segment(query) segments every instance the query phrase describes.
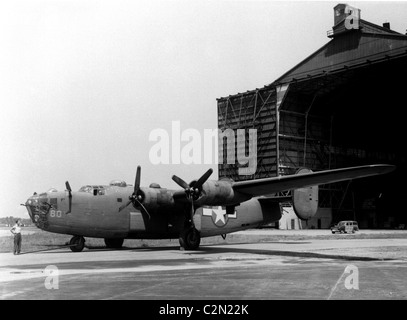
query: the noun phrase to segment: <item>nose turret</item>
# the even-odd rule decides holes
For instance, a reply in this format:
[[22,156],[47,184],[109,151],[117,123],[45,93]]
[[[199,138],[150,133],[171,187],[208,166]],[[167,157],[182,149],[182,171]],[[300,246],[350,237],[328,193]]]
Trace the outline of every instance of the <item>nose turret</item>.
[[25,206],[32,221],[35,223],[35,216],[37,213],[37,209],[39,201],[39,197],[36,192],[35,194],[34,192],[33,196],[29,197],[25,203]]
[[48,200],[47,193],[43,193],[39,195],[35,193],[30,197],[28,198],[25,204],[30,217],[34,224],[38,227],[42,229],[47,226],[47,215],[50,209],[50,204],[49,206]]

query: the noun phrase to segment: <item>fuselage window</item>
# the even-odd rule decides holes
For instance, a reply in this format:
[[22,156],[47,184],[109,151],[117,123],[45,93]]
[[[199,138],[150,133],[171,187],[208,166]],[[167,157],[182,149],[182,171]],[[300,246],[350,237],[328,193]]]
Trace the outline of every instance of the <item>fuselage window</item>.
[[104,187],[98,186],[93,186],[93,194],[94,196],[101,195],[105,195],[105,192]]
[[50,201],[50,203],[52,207],[52,209],[56,209],[55,210],[58,208],[57,204],[57,200],[59,199],[55,198],[51,198]]
[[81,187],[79,191],[81,192],[85,192],[93,194],[94,196],[101,195],[105,195],[105,190],[104,186],[88,186],[90,185]]

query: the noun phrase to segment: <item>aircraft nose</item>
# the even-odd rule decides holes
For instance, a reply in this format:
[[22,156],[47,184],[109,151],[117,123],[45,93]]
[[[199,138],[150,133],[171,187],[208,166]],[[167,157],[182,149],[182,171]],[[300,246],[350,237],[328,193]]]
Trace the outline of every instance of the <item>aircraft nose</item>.
[[29,197],[25,203],[26,208],[31,219],[36,224],[35,217],[38,210],[38,197],[35,193],[33,196]]
[[40,194],[34,193],[34,195],[28,198],[25,204],[26,207],[31,219],[35,225],[41,229],[48,228],[49,224],[48,217],[48,213],[51,207],[48,201],[48,195],[46,192]]

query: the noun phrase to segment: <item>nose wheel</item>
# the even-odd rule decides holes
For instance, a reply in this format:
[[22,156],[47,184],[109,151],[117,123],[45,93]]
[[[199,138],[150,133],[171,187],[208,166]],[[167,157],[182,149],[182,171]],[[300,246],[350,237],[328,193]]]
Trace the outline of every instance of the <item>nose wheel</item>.
[[185,230],[180,234],[179,241],[181,248],[181,250],[197,250],[199,247],[201,238],[200,233],[196,228],[192,227],[190,228]]
[[85,244],[85,240],[84,237],[80,236],[75,236],[71,238],[69,243],[71,251],[76,252],[81,252],[84,248]]

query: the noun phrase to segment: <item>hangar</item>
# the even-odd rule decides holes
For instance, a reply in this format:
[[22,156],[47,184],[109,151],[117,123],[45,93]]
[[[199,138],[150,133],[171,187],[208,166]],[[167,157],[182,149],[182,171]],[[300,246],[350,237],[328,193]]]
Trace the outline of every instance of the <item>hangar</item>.
[[330,40],[325,45],[306,58],[269,85],[259,88],[217,99],[218,129],[257,129],[257,171],[251,176],[238,175],[239,164],[219,163],[219,178],[227,177],[236,181],[292,174],[304,166],[314,171],[377,163],[397,164],[397,170],[390,175],[321,186],[319,192],[319,210],[314,218],[307,221],[296,220],[288,203],[282,207],[283,217],[278,226],[282,228],[328,228],[331,224],[340,220],[357,220],[361,228],[402,228],[407,225],[407,218],[400,203],[404,191],[400,188],[406,177],[406,149],[403,142],[404,116],[402,111],[406,104],[404,77],[407,73],[407,36],[391,30],[389,22],[380,26],[362,19],[360,10],[345,4],[338,4],[334,9],[334,27],[326,33]]

